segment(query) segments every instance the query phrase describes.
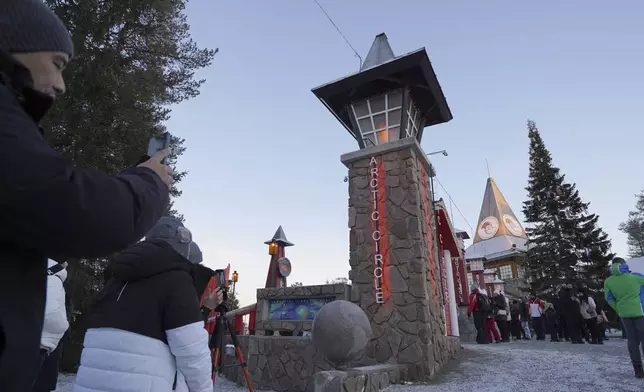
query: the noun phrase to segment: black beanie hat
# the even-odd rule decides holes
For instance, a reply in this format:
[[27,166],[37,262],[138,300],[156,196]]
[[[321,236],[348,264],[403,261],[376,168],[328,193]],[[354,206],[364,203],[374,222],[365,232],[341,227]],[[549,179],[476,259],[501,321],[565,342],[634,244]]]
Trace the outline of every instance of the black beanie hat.
[[69,32],[63,23],[47,5],[41,0],[0,0],[0,50],[10,53],[23,53],[44,52],[48,51],[65,53],[72,57],[74,53],[73,43]]

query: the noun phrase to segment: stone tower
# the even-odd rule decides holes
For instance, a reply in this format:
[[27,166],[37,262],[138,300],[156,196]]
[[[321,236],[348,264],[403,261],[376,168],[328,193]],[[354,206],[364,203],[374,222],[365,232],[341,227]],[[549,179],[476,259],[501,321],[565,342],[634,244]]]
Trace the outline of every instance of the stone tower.
[[433,376],[454,353],[458,343],[446,336],[445,312],[433,197],[432,180],[434,169],[419,144],[425,127],[450,121],[452,116],[424,48],[396,58],[385,35],[380,33],[376,38],[359,72],[312,90],[357,141],[360,149],[340,157],[349,172],[350,277],[352,282],[352,300],[367,313],[373,332],[373,337],[360,364],[395,363],[408,365],[410,379],[420,380]]

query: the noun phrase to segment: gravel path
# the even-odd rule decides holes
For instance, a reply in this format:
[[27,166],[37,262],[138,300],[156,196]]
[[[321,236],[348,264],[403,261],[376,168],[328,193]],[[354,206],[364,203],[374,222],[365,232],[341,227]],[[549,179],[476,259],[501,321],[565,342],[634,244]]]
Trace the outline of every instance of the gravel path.
[[429,384],[416,384],[398,385],[388,388],[388,392],[472,392],[575,392],[584,391],[639,392],[644,391],[644,380],[635,379],[624,340],[614,338],[601,345],[575,345],[568,343],[560,343],[525,341],[501,344],[479,345],[466,344],[461,352],[461,360],[449,366],[443,374]]
[[[644,380],[635,379],[626,348],[626,342],[620,339],[614,338],[600,346],[590,345],[573,345],[569,343],[557,343],[530,341],[525,341],[502,344],[478,345],[466,344],[461,352],[461,359],[452,364],[435,380],[428,384],[416,384],[396,385],[388,388],[387,392],[574,392],[584,391],[639,392],[644,391]],[[240,387],[225,379],[217,377],[215,392],[240,392],[247,391],[245,387]],[[71,392],[74,376],[61,373],[57,392]]]

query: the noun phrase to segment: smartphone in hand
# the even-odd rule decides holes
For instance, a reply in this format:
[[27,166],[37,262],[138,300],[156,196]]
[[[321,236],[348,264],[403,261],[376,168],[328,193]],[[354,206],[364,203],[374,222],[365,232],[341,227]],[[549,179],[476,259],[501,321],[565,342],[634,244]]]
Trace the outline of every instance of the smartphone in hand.
[[[152,157],[160,151],[167,149],[170,145],[171,135],[168,131],[162,134],[151,138],[148,145],[148,151],[147,153],[148,157]],[[163,164],[167,164],[167,157],[160,162]]]

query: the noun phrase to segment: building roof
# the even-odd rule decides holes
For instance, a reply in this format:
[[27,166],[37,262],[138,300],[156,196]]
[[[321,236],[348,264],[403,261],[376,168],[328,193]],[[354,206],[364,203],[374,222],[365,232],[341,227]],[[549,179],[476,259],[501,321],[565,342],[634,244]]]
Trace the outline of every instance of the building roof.
[[466,250],[465,260],[482,259],[486,261],[496,260],[525,252],[527,239],[525,231],[493,179],[489,177],[487,182],[477,228],[473,242]]

